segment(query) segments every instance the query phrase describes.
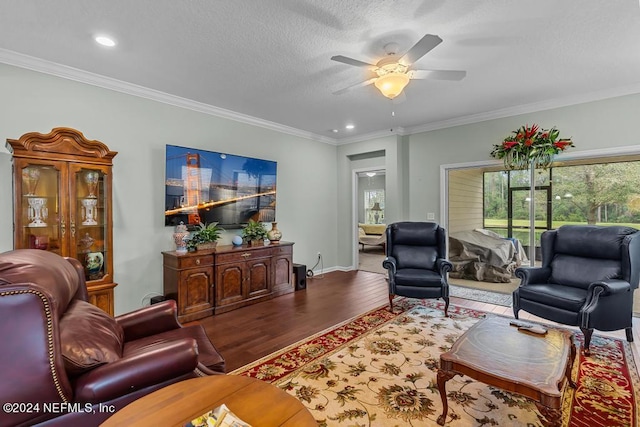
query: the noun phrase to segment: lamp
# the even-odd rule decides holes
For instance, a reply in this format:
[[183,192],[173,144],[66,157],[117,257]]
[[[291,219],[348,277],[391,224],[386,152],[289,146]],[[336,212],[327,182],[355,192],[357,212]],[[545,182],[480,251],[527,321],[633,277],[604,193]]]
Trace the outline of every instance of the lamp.
[[392,72],[381,76],[375,80],[374,84],[386,98],[392,99],[399,95],[409,82],[410,78],[406,73]]
[[380,208],[379,202],[375,202],[373,208],[372,206],[371,211],[374,211],[374,223],[378,224],[379,223],[380,215],[380,211],[382,211],[381,206]]

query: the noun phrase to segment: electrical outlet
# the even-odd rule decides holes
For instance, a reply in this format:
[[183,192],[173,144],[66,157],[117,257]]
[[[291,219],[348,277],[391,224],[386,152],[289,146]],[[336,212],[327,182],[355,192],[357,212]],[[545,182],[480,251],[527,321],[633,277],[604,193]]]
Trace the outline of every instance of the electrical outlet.
[[427,220],[435,220],[435,214],[431,212],[428,212],[427,215]]

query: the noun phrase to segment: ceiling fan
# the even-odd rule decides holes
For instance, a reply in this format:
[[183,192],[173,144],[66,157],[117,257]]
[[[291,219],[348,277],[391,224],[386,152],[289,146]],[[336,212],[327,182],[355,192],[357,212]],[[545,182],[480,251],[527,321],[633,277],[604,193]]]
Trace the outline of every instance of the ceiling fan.
[[442,39],[436,35],[427,34],[421,39],[403,55],[399,56],[397,52],[398,47],[397,43],[390,43],[384,46],[387,56],[380,60],[375,65],[355,59],[339,55],[330,58],[335,61],[350,65],[367,68],[376,73],[378,76],[362,82],[345,88],[332,93],[338,95],[357,88],[373,84],[379,89],[384,96],[393,99],[399,95],[411,79],[462,80],[466,75],[466,71],[454,70],[431,70],[411,69],[412,64],[441,43]]

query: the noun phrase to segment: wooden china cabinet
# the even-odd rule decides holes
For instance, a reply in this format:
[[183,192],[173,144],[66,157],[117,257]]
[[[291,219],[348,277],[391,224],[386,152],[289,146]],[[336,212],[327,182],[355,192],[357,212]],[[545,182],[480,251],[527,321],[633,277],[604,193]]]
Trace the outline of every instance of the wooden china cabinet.
[[14,195],[14,249],[30,248],[50,251],[60,255],[78,259],[85,268],[85,277],[91,303],[112,315],[114,311],[114,298],[112,224],[112,161],[117,152],[111,151],[102,142],[86,139],[81,132],[70,128],[55,128],[49,134],[27,133],[16,140],[7,139],[7,148],[13,153]]

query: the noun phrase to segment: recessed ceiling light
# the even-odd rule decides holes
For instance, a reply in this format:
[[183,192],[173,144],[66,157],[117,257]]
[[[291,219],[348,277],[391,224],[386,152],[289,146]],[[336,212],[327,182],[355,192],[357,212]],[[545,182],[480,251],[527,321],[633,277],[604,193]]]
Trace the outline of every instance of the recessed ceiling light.
[[113,47],[117,44],[116,43],[113,39],[107,36],[103,35],[99,35],[94,38],[94,40],[99,44],[108,47]]
[[349,124],[345,126],[346,129],[351,130],[355,128],[356,127],[352,124]]
[[339,132],[338,129],[332,129],[333,134],[334,133],[338,133]]

